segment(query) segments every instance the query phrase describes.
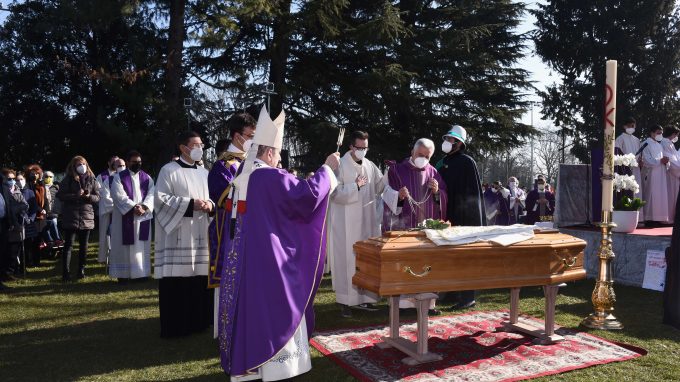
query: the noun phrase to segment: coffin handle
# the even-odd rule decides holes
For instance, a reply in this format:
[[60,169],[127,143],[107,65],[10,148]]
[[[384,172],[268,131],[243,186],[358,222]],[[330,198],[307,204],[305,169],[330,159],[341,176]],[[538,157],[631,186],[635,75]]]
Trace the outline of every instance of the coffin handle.
[[576,263],[577,259],[577,257],[570,257],[568,261],[566,258],[561,259],[566,267],[569,268],[573,267]]
[[423,271],[422,273],[416,273],[412,270],[410,266],[405,266],[403,269],[404,272],[409,274],[415,277],[425,277],[431,271],[432,267],[428,265],[422,267]]

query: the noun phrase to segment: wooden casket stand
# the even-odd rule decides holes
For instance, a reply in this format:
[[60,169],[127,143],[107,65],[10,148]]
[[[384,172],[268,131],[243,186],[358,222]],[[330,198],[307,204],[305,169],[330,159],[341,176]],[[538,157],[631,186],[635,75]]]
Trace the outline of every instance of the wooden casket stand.
[[[537,233],[534,238],[506,247],[486,242],[455,246],[437,246],[428,239],[423,232],[391,231],[382,236],[355,243],[356,267],[353,284],[387,298],[390,304],[389,337],[385,337],[379,347],[394,347],[410,356],[401,361],[410,365],[442,360],[440,355],[428,352],[428,308],[432,299],[437,299],[436,292],[506,288],[510,288],[510,309],[509,320],[498,330],[519,331],[536,337],[535,343],[548,344],[563,340],[562,336],[555,334],[555,303],[560,283],[586,278],[586,273],[583,267],[583,251],[587,242],[562,233]],[[545,297],[545,328],[537,327],[518,322],[519,312],[520,287],[542,286]],[[399,298],[411,298],[415,300],[417,315],[417,339],[415,343],[400,336]]]

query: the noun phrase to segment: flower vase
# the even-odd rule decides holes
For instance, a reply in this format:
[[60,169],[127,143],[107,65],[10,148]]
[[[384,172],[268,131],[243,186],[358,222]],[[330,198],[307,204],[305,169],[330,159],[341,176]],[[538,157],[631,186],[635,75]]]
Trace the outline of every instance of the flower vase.
[[631,233],[636,229],[638,222],[638,211],[630,211],[614,210],[612,214],[612,222],[616,223],[616,227],[612,228],[613,232]]

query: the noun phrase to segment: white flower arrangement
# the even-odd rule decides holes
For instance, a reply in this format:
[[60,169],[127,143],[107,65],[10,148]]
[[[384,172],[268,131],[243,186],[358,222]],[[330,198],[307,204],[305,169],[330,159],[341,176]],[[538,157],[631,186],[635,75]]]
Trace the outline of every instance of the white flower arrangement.
[[623,175],[615,174],[615,177],[613,183],[615,189],[618,193],[623,190],[631,190],[636,195],[639,191],[639,185],[636,181],[634,175]]
[[614,155],[614,166],[638,167],[638,162],[634,154],[630,153],[632,154],[618,155]]

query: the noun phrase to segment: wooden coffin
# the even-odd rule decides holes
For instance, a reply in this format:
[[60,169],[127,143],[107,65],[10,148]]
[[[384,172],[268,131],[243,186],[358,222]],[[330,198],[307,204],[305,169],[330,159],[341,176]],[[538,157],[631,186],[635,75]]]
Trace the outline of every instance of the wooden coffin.
[[356,258],[356,272],[352,282],[357,286],[383,296],[390,296],[434,291],[438,292],[548,285],[585,278],[586,273],[583,267],[585,241],[563,233],[537,233],[533,239],[505,247],[487,242],[455,246],[437,246],[428,239],[423,232],[389,231],[382,236],[354,243]]

